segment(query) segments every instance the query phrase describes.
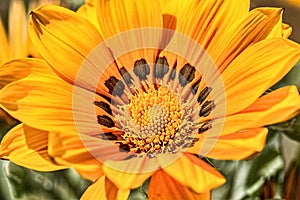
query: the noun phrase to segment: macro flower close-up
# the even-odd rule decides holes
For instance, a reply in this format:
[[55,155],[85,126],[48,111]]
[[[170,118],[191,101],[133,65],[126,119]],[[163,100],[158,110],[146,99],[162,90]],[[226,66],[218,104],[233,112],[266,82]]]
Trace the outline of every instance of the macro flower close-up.
[[250,1],[222,0],[88,0],[76,11],[56,5],[46,5],[35,8],[29,14],[28,31],[36,56],[25,55],[21,58],[7,61],[0,67],[0,108],[20,122],[6,133],[0,144],[0,157],[23,167],[44,172],[73,169],[83,178],[92,182],[79,198],[84,199],[130,199],[135,190],[143,187],[145,199],[212,199],[212,190],[222,186],[228,179],[211,160],[228,160],[232,161],[250,159],[260,154],[266,145],[269,127],[290,120],[298,114],[300,109],[300,98],[297,87],[292,85],[272,87],[286,76],[300,59],[300,44],[288,39],[293,29],[282,21],[283,9],[270,7],[250,8]]

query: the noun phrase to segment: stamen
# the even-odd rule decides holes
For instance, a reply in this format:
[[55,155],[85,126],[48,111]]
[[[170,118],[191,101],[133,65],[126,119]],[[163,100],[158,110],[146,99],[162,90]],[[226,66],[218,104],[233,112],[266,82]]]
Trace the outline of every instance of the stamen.
[[152,152],[161,151],[165,149],[165,147],[171,144],[174,137],[180,126],[182,113],[179,100],[175,94],[168,88],[164,86],[159,86],[157,90],[153,85],[149,85],[143,89],[138,89],[131,99],[128,110],[130,118],[134,123],[134,124],[129,123],[127,118],[118,117],[120,126],[125,130],[128,130],[122,136],[126,143],[130,145],[131,151],[136,152],[140,151],[145,153]]

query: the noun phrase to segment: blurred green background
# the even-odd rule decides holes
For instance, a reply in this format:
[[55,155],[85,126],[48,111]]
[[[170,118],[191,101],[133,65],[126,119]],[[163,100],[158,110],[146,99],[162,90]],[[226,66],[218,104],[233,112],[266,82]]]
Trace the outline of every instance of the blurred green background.
[[[269,127],[270,131],[266,147],[263,152],[243,161],[224,161],[210,160],[216,168],[224,174],[227,179],[227,183],[223,186],[213,191],[213,199],[219,200],[260,199],[277,199],[300,200],[300,115],[289,121],[281,124],[275,125]],[[79,199],[84,190],[92,183],[81,178],[75,171],[71,169],[48,173],[39,172],[24,168],[7,161],[3,160],[0,163],[0,200],[12,200],[16,199],[33,200],[45,199],[48,200],[71,200]],[[293,27],[293,32],[290,38],[300,43],[300,0],[298,5],[292,4],[287,0],[252,0],[251,5],[252,9],[256,7],[266,6],[281,7],[285,9],[283,20]],[[292,84],[296,85],[300,90],[300,63],[298,63],[292,71],[279,83],[274,88]],[[0,110],[0,140],[10,128],[19,123]],[[0,17],[7,28],[9,6],[10,0],[0,0]],[[147,186],[149,182],[146,182],[142,187],[132,191],[129,199],[147,199]],[[81,0],[64,0],[60,1],[54,0],[55,3],[75,10],[85,1]],[[34,0],[25,0],[26,5]]]

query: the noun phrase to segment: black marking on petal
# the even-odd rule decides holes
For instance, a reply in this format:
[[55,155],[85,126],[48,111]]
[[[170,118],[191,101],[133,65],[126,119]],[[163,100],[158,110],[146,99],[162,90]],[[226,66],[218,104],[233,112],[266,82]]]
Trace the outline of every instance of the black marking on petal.
[[185,142],[182,138],[181,140],[176,141],[176,146],[178,147],[182,146]]
[[201,111],[200,109],[199,116],[202,117],[207,117],[210,113],[215,107],[214,101],[205,101],[203,105],[201,107]]
[[169,65],[165,56],[164,57],[160,57],[158,58],[154,67],[154,74],[156,78],[163,78],[167,73],[169,70]]
[[195,78],[195,74],[196,70],[194,66],[192,66],[188,63],[184,65],[182,69],[181,69],[179,73],[180,73],[179,80],[180,84],[184,87],[185,86]]
[[122,82],[115,77],[113,76],[112,76],[107,80],[106,80],[104,84],[105,84],[105,86],[109,89],[109,93],[112,94],[114,94],[118,96],[122,96],[122,95],[124,91],[125,86],[124,86],[123,82]]
[[101,125],[103,125],[110,128],[114,126],[115,125],[113,120],[109,117],[105,115],[100,116],[100,115],[97,116],[98,119],[98,123]]
[[176,73],[177,61],[174,63],[174,65],[170,74],[170,79],[173,80],[175,79],[176,75]]
[[211,121],[207,121],[209,122],[205,122],[198,130],[199,135],[200,134],[210,129],[211,127],[212,129],[212,125]]
[[194,143],[200,140],[198,139],[200,138],[188,137],[187,136],[186,140],[191,141],[193,142],[191,143]]
[[185,143],[182,148],[188,148],[193,146],[195,144],[193,143]]
[[127,85],[131,85],[133,80],[133,79],[124,66],[120,69],[119,70],[119,71],[124,80]]
[[106,140],[117,140],[118,137],[112,133],[110,132],[106,133],[100,135],[102,136],[101,139]]
[[98,102],[100,101],[95,101],[94,104],[99,107],[101,108],[109,114],[112,115],[112,111],[109,105],[109,104],[106,103],[102,101]]
[[199,104],[202,104],[204,101],[208,96],[212,90],[212,88],[210,87],[205,87],[200,93],[198,99],[197,100]]
[[150,158],[155,158],[155,154],[150,152],[148,154],[147,152],[147,157]]
[[128,160],[132,158],[137,157],[137,155],[136,154],[132,154],[130,155],[123,160]]
[[44,26],[48,25],[50,23],[46,18],[39,14],[33,11],[30,12],[30,13],[32,17],[32,21],[34,26],[34,29],[37,35],[43,34],[43,31],[41,27]]
[[201,76],[200,78],[197,82],[192,85],[192,92],[194,96],[197,92],[199,87],[199,85],[201,81]]
[[142,58],[142,59],[135,61],[134,66],[134,72],[136,75],[137,76],[142,80],[146,80],[147,79],[147,75],[151,74],[150,73],[150,68],[145,59]]
[[130,150],[130,146],[128,144],[124,144],[122,142],[119,146],[120,153],[121,152],[129,152]]
[[97,94],[105,99],[112,104],[115,102],[110,98],[102,94],[98,93],[95,94]]

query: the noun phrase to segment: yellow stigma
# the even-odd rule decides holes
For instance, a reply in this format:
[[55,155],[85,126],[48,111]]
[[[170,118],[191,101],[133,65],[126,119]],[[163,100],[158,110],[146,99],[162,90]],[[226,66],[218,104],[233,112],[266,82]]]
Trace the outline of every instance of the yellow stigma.
[[146,88],[136,90],[135,94],[131,96],[130,100],[129,109],[130,116],[132,120],[136,125],[137,128],[139,128],[138,134],[132,132],[128,132],[123,135],[123,138],[133,147],[130,151],[139,152],[154,152],[158,150],[162,150],[171,143],[177,132],[181,123],[181,119],[182,113],[179,99],[169,88],[164,86],[160,86],[156,89],[153,85],[148,85],[148,87]]

